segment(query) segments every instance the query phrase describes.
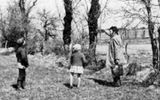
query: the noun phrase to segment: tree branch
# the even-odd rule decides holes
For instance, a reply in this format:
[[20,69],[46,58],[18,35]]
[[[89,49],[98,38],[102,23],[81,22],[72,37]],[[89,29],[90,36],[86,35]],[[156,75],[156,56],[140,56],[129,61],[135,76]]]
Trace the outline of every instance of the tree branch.
[[35,0],[32,5],[28,8],[28,10],[26,14],[28,17],[28,15],[31,11],[32,9],[36,4],[38,0]]
[[82,0],[79,0],[77,4],[72,8],[75,9],[81,1]]
[[62,19],[61,20],[61,15],[57,4],[56,0],[55,0],[56,8],[56,9],[58,13],[58,15],[63,26],[64,26],[64,23]]
[[158,0],[158,4],[160,8],[160,0]]
[[19,0],[19,6],[22,13],[25,12],[25,1],[23,0]]

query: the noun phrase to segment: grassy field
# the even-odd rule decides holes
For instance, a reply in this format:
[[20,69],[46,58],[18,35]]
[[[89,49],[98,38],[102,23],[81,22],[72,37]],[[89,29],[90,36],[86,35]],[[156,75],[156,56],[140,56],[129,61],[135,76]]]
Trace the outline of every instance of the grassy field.
[[[27,82],[26,89],[20,92],[16,91],[12,86],[16,83],[16,81],[18,74],[18,70],[16,66],[16,59],[14,53],[13,55],[7,56],[0,56],[0,100],[160,100],[160,88],[153,89],[147,88],[149,87],[144,87],[139,84],[135,83],[132,78],[133,77],[126,77],[122,78],[122,86],[120,87],[113,87],[111,83],[112,83],[112,81],[111,74],[109,69],[105,68],[100,71],[91,74],[85,73],[84,74],[82,78],[82,82],[81,87],[79,89],[75,87],[72,89],[68,88],[69,84],[69,74],[67,68],[62,67],[58,67],[56,63],[55,63],[59,57],[58,57],[53,54],[54,55],[44,56],[44,57],[38,54],[33,56],[29,55],[29,61],[30,65],[28,69],[27,70]],[[137,59],[133,53],[132,55],[132,59]],[[144,60],[143,59],[144,55],[140,57],[138,59]],[[102,47],[101,50],[105,50],[105,47]],[[139,54],[141,55],[144,53],[143,52]],[[77,80],[73,83],[76,84]]]
[[[149,44],[129,44],[127,48],[127,49],[128,54],[130,57],[129,61],[132,62],[134,61],[135,63],[135,61],[139,63],[145,63],[150,64],[152,60],[152,54],[151,45]],[[96,50],[98,55],[102,55],[101,56],[104,60],[106,57],[105,58],[108,49],[108,45],[104,44],[102,45],[97,45],[97,50]]]

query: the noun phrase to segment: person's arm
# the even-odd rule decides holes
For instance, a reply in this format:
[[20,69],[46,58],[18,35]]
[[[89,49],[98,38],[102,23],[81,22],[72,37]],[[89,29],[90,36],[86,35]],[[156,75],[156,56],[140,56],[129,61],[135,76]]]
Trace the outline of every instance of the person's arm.
[[70,59],[70,63],[72,66],[73,62],[73,55],[71,55]]
[[73,48],[72,41],[69,47],[70,50],[69,51],[68,64],[69,62],[68,66],[69,70],[73,61],[73,56],[72,58],[73,54],[72,56],[73,52]]
[[112,36],[108,33],[110,32],[108,32],[103,29],[99,29],[98,31],[97,29],[97,32],[102,33],[104,33],[110,37]]
[[26,48],[21,48],[21,50],[19,52],[20,58],[19,59],[20,61],[19,62],[24,66],[27,68],[29,65],[28,58],[27,54],[28,54],[26,50]]
[[87,61],[83,53],[82,55],[82,59],[83,67],[85,67],[87,63]]
[[105,30],[105,34],[109,36],[110,37],[112,36],[107,32]]
[[68,69],[70,69],[72,64],[73,64],[73,55],[71,55],[69,61]]

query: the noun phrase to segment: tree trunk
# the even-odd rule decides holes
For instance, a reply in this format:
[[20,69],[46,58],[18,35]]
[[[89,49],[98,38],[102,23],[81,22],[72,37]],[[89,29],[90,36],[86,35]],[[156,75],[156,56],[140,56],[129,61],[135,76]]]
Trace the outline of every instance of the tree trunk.
[[160,8],[160,0],[158,0],[158,4]]
[[25,7],[26,3],[26,0],[19,0],[19,7],[21,12],[22,26],[22,30],[21,30],[24,34],[25,40],[27,40],[28,30],[29,18],[29,14],[31,11],[33,7],[34,7],[38,0],[34,0],[32,5],[26,9],[26,5]]
[[[159,49],[158,54],[159,52],[159,57],[158,61],[159,71],[160,69],[160,26],[158,29],[158,34],[159,32],[158,37]],[[158,3],[160,9],[160,0],[158,0]]]
[[153,56],[152,60],[153,66],[155,69],[158,69],[158,50],[156,38],[154,35],[154,25],[152,21],[151,9],[150,5],[151,6],[150,0],[149,2],[148,0],[148,5],[146,5],[146,7],[148,15],[148,27],[149,35],[151,40],[152,52]]
[[43,43],[43,55],[47,54],[46,53],[47,47],[48,49],[47,45],[49,38],[49,33],[46,27],[44,27],[45,31]]
[[142,1],[145,5],[148,16],[148,23],[147,21],[148,25],[148,29],[151,42],[152,50],[152,55],[153,59],[152,57],[153,68],[154,68],[156,73],[151,78],[150,76],[151,82],[148,83],[150,84],[154,84],[154,82],[158,81],[159,77],[159,70],[158,66],[159,68],[158,63],[158,47],[156,37],[154,33],[154,22],[153,24],[152,19],[151,4],[151,0],[142,0]]
[[63,34],[63,38],[65,49],[65,50],[69,48],[66,48],[66,45],[68,47],[71,42],[71,24],[73,17],[72,18],[73,13],[72,2],[72,0],[62,0],[64,1],[64,5],[66,14],[64,18],[64,27]]
[[158,34],[159,32],[158,37],[159,49],[158,53],[159,53],[158,63],[159,69],[160,71],[160,26],[158,29]]
[[152,57],[153,67],[156,69],[158,69],[158,64],[157,66],[158,62],[158,52],[157,41],[155,37],[153,36],[154,32],[153,34],[154,30],[154,27],[153,29],[154,25],[148,25],[149,29],[149,33],[151,41],[152,49],[153,59]]
[[28,31],[27,26],[28,28],[28,15],[26,13],[25,5],[25,1],[23,0],[19,0],[19,5],[21,13],[22,25],[22,30],[21,30],[24,34],[25,40],[27,40]]
[[100,15],[100,7],[99,0],[92,0],[91,2],[91,6],[90,10],[88,14],[88,20],[89,34],[89,53],[91,57],[91,61],[96,60],[95,58],[96,50],[97,36],[98,21],[98,19]]

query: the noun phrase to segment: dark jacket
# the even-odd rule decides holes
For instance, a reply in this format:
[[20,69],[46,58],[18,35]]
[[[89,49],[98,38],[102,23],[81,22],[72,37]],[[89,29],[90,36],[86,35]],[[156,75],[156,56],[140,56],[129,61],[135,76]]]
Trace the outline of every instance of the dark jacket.
[[22,45],[18,44],[16,48],[16,52],[17,62],[21,63],[21,64],[27,68],[29,66],[27,54],[29,53],[27,53],[27,49],[26,45]]
[[82,65],[85,65],[83,64],[87,62],[85,57],[84,54],[79,51],[76,51],[72,53],[71,58],[71,62],[70,62],[72,66],[82,66],[85,67]]

